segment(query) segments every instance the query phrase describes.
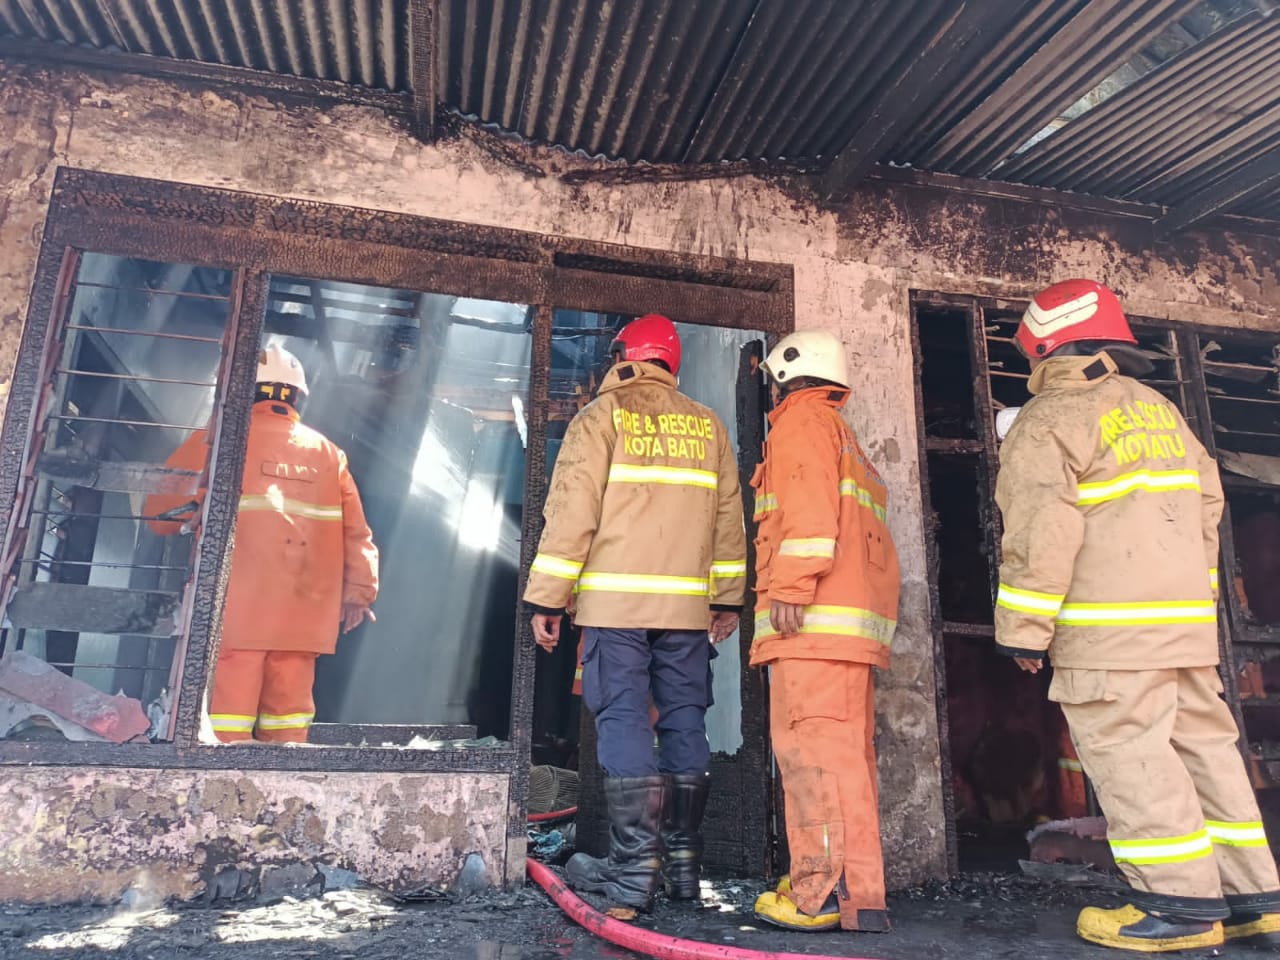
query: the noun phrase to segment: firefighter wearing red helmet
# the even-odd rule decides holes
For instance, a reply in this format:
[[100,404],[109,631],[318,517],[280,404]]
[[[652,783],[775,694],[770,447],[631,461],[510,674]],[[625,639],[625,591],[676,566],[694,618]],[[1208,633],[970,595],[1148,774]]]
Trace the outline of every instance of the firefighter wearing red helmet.
[[1111,853],[1130,884],[1129,903],[1120,909],[1085,908],[1076,930],[1083,939],[1114,948],[1151,952],[1212,947],[1232,940],[1280,947],[1280,882],[1237,743],[1239,731],[1221,695],[1216,614],[1218,531],[1224,499],[1216,465],[1170,400],[1134,378],[1150,371],[1114,293],[1092,280],[1065,280],[1034,297],[1014,338],[1031,363],[1030,402],[1022,409],[1001,446],[996,498],[1004,520],[1000,582],[995,614],[997,645],[1025,671],[1038,673],[1047,655],[1054,668],[1048,696],[1062,706],[1078,756],[1106,815]]
[[[701,822],[708,795],[709,750],[704,715],[711,702],[712,646],[734,633],[745,596],[746,547],[738,469],[725,427],[714,412],[676,390],[682,348],[674,324],[664,316],[646,315],[625,326],[610,348],[615,361],[594,399],[571,421],[558,456],[544,510],[545,526],[524,594],[537,644],[550,652],[558,643],[563,615],[573,597],[575,623],[583,628],[582,700],[594,715],[611,830],[606,858],[577,854],[566,867],[570,885],[630,907],[648,909],[661,881],[672,898],[698,899],[702,847]],[[650,727],[650,696],[659,716]]]

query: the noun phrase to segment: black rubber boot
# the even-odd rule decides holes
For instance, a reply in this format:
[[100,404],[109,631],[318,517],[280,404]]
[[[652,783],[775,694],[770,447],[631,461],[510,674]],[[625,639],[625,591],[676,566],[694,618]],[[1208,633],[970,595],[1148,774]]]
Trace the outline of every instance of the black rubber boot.
[[614,903],[642,910],[650,909],[661,877],[662,851],[661,829],[669,790],[669,778],[660,775],[633,778],[606,778],[604,784],[610,822],[610,844],[607,858],[597,858],[578,853],[570,859],[566,869],[569,885],[576,890],[603,895]]
[[663,870],[664,887],[668,898],[679,900],[700,900],[700,882],[703,847],[703,838],[700,830],[709,794],[709,773],[671,775],[671,791],[663,831],[666,854]]

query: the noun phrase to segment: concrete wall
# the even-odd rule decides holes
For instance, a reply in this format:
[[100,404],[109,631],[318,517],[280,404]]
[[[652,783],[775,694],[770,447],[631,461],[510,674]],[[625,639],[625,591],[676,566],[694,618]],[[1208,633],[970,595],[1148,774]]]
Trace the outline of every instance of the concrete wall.
[[472,774],[394,775],[241,771],[79,770],[23,767],[3,772],[5,817],[0,818],[0,902],[52,903],[86,901],[113,903],[130,893],[140,899],[275,895],[319,888],[323,875],[331,886],[345,870],[386,889],[407,891],[430,883],[446,886],[458,876],[470,854],[483,858],[490,885],[505,881],[507,776]]
[[[671,250],[790,263],[795,268],[797,325],[837,331],[847,346],[859,386],[847,415],[891,487],[890,524],[900,551],[904,590],[893,668],[879,680],[878,728],[886,858],[891,886],[905,885],[945,871],[944,832],[909,330],[909,289],[1025,296],[1047,282],[1076,274],[1111,283],[1136,314],[1236,326],[1278,327],[1277,241],[1213,234],[1154,247],[1148,223],[1011,199],[995,199],[945,190],[872,182],[841,207],[820,207],[803,182],[750,178],[609,185],[582,180],[582,174],[604,164],[506,141],[474,129],[425,147],[398,121],[369,108],[287,107],[239,93],[188,90],[169,83],[0,64],[0,145],[0,221],[0,371],[9,371],[21,327],[48,194],[56,164]],[[91,795],[107,789],[85,776],[77,788]],[[137,774],[135,783],[144,790],[151,775]],[[26,804],[10,805],[22,821]],[[45,773],[23,773],[36,785]]]

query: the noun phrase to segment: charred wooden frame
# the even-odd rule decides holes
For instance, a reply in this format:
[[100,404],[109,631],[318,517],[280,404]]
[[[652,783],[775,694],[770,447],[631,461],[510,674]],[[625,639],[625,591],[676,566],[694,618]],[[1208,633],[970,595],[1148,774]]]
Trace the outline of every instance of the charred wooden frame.
[[[762,330],[774,338],[793,329],[793,283],[791,266],[669,253],[419,217],[63,168],[56,177],[0,444],[0,527],[11,540],[16,494],[45,383],[46,349],[63,318],[63,301],[71,281],[66,265],[80,250],[235,270],[233,349],[224,361],[225,399],[220,408],[221,435],[212,467],[225,480],[210,487],[185,652],[180,646],[181,673],[174,742],[155,744],[0,742],[0,763],[166,768],[500,772],[512,776],[509,835],[523,839],[531,734],[535,656],[526,616],[517,616],[510,739],[497,748],[432,751],[323,746],[289,750],[197,742],[200,704],[220,633],[220,612],[232,540],[269,275],[281,274],[523,303],[534,307],[522,552],[525,569],[537,545],[546,490],[545,449],[553,307],[620,312],[661,311],[678,321]],[[744,736],[759,778],[767,778],[767,750],[761,754],[768,718],[744,713]],[[761,702],[754,679],[744,676],[744,707]]]

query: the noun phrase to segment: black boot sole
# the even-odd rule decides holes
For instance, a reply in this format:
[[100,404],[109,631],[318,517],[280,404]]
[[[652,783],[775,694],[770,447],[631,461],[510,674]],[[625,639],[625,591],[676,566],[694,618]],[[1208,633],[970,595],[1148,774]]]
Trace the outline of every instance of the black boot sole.
[[653,905],[653,897],[646,898],[612,882],[603,882],[597,883],[585,882],[575,884],[571,882],[570,887],[576,891],[590,893],[605,898],[612,904],[631,908],[644,912],[650,912]]

